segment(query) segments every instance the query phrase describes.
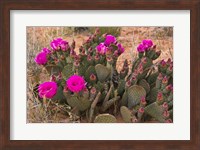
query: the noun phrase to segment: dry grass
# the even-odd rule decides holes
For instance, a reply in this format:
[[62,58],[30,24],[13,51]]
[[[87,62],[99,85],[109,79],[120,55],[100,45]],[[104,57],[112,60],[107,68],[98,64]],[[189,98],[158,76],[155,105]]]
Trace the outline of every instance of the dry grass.
[[[50,47],[49,43],[56,37],[61,37],[65,39],[71,43],[73,39],[76,41],[76,51],[78,49],[91,33],[88,31],[93,31],[91,30],[86,31],[79,33],[75,33],[73,28],[67,27],[27,27],[27,78],[28,82],[27,87],[27,122],[30,123],[49,122],[47,123],[56,122],[76,122],[77,116],[73,114],[69,106],[65,105],[61,105],[55,102],[50,102],[43,104],[40,102],[36,94],[34,94],[34,87],[41,82],[48,81],[49,79],[44,70],[39,66],[35,64],[34,59],[35,55],[45,47]],[[125,51],[120,57],[118,61],[118,70],[122,69],[120,65],[126,58],[130,62],[135,59],[136,53],[136,48],[139,43],[144,39],[152,39],[155,44],[157,45],[157,49],[162,51],[161,55],[159,60],[168,58],[172,58],[173,54],[173,27],[122,27],[120,35],[118,37],[118,41],[121,42],[125,49]]]

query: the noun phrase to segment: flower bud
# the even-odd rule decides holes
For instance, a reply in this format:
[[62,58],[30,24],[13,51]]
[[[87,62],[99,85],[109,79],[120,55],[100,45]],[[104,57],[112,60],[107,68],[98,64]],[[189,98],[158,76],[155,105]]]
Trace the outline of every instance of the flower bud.
[[144,108],[142,107],[140,107],[138,111],[140,113],[144,113]]
[[107,62],[110,62],[108,63],[113,64],[113,58],[108,56],[106,58]]
[[142,96],[140,102],[140,106],[145,107],[147,103],[146,100],[144,96]]
[[142,117],[144,113],[144,108],[142,107],[141,106],[138,110],[137,116],[139,121],[140,120],[141,120]]
[[93,101],[94,100],[97,93],[97,91],[95,87],[92,87],[90,90],[90,99],[88,100]]
[[133,123],[137,123],[138,121],[139,120],[135,117],[134,117],[131,119]]
[[168,109],[168,103],[166,102],[165,101],[162,105],[162,109],[165,111],[169,110]]
[[172,123],[172,120],[171,119],[167,119],[166,121],[165,119],[165,123]]
[[89,53],[92,53],[93,51],[92,47],[91,46],[88,50]]
[[168,79],[167,76],[165,76],[162,81],[162,84],[167,84],[168,83]]
[[74,64],[75,68],[78,68],[80,65],[81,64],[77,61],[75,61]]
[[129,79],[126,83],[126,88],[130,87],[131,85],[131,81]]
[[90,80],[92,81],[96,81],[96,75],[92,73],[90,76]]
[[65,60],[65,56],[63,55],[62,55],[59,57],[63,60]]
[[162,92],[158,92],[157,94],[157,98],[156,101],[158,105],[161,105],[163,102],[164,101],[163,94]]
[[163,117],[166,119],[168,119],[170,115],[169,110],[168,112],[167,110],[163,112]]
[[50,81],[55,82],[56,82],[56,76],[55,75],[51,75],[50,80]]
[[146,64],[147,62],[147,58],[145,57],[144,56],[141,60],[142,64]]
[[117,58],[119,55],[117,50],[115,50],[113,54],[113,56]]

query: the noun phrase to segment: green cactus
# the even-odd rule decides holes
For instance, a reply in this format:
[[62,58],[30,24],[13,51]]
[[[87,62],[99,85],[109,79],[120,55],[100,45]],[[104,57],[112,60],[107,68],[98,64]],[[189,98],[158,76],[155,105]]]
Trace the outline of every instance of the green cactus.
[[147,81],[150,85],[156,82],[156,80],[159,74],[159,72],[154,72],[156,73],[152,73],[152,74],[148,76]]
[[90,106],[91,105],[91,101],[89,101],[89,95],[86,97],[74,95],[71,95],[64,93],[65,96],[68,104],[72,107],[74,108],[75,106],[79,111],[83,111],[87,110]]
[[92,74],[96,76],[96,74],[95,67],[93,66],[88,66],[90,67],[86,70],[85,74],[85,78],[87,82],[91,82],[90,77]]
[[145,89],[147,94],[148,94],[150,90],[150,86],[148,82],[144,79],[143,79],[139,81],[138,85],[143,87]]
[[95,67],[95,68],[97,75],[98,78],[100,82],[103,82],[107,80],[110,76],[111,71],[105,66],[100,64],[97,64]]
[[62,73],[62,77],[66,80],[72,75],[74,74],[73,65],[74,64],[68,64],[63,68]]
[[122,97],[121,102],[121,106],[127,106],[128,104],[128,96],[127,91],[125,91]]
[[94,123],[116,123],[117,121],[115,117],[113,115],[109,114],[100,114],[97,116],[96,117],[94,121]]
[[165,118],[163,116],[163,112],[162,105],[159,105],[155,102],[149,105],[144,108],[145,112],[146,113],[157,120],[157,121],[161,122],[165,122]]
[[61,100],[65,99],[65,97],[63,93],[63,89],[62,86],[59,86],[57,90],[56,95],[51,99],[54,100]]
[[150,103],[155,102],[157,97],[158,89],[155,87],[151,89],[149,93],[148,100]]
[[61,67],[54,65],[46,65],[45,68],[47,71],[49,75],[57,75],[55,76],[59,75],[60,71],[61,73]]
[[140,103],[140,101],[142,97],[146,97],[146,92],[145,90],[142,86],[134,85],[130,87],[129,88],[127,92],[128,98],[128,108],[131,108],[135,106]]
[[122,118],[123,118],[124,122],[129,123],[131,123],[134,115],[133,116],[133,112],[126,107],[125,106],[121,106],[120,110]]
[[118,95],[122,96],[125,90],[125,84],[126,84],[125,80],[120,80],[118,86],[117,91]]

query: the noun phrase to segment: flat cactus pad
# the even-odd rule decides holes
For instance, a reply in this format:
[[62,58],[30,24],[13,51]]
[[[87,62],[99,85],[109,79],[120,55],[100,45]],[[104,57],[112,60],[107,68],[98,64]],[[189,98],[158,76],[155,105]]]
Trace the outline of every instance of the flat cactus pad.
[[116,118],[112,115],[108,114],[101,114],[97,116],[96,117],[94,121],[94,123],[116,123],[117,122]]

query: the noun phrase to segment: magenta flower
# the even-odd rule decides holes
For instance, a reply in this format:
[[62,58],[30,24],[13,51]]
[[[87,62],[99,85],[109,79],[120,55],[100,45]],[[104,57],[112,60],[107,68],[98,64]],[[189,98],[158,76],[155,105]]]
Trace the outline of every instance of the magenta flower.
[[98,52],[98,53],[103,55],[104,54],[105,54],[108,49],[105,45],[104,43],[100,43],[96,48],[96,49]]
[[47,53],[43,52],[41,52],[37,54],[34,60],[35,60],[36,63],[40,65],[45,65],[46,64],[48,60],[47,59]]
[[116,37],[115,37],[112,35],[107,35],[105,40],[104,43],[107,47],[108,46],[111,44],[116,42]]
[[51,53],[51,49],[50,51],[48,48],[44,48],[43,47],[42,52],[45,52],[47,54]]
[[84,79],[83,78],[83,77],[77,75],[73,75],[66,81],[66,85],[69,90],[75,93],[77,93],[85,89],[86,87],[86,83]]
[[142,44],[146,47],[144,48],[148,49],[153,46],[153,44],[152,40],[148,39],[144,40],[143,39]]
[[56,93],[58,88],[56,82],[45,82],[41,84],[40,84],[38,88],[40,98],[49,98],[49,99],[53,98],[53,97]]
[[141,53],[145,51],[145,48],[143,44],[139,44],[137,48],[137,50],[140,54]]
[[66,51],[69,47],[69,46],[68,42],[64,40],[61,38],[56,38],[58,39],[54,39],[51,43],[52,44],[50,44],[53,50],[57,50],[62,49],[60,50]]
[[153,44],[152,40],[148,39],[150,40],[147,39],[145,40],[143,40],[141,44],[139,44],[137,48],[138,52],[144,52],[153,46]]

